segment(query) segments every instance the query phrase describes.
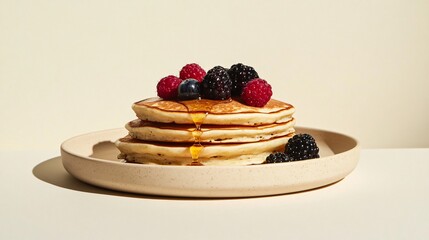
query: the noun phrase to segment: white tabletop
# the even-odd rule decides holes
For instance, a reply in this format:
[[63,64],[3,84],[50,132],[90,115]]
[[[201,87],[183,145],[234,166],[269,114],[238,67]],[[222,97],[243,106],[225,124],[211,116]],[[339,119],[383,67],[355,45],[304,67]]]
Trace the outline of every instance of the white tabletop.
[[3,165],[0,169],[0,239],[429,239],[429,149],[376,149],[363,151],[357,168],[348,176],[338,183],[320,189],[293,194],[265,197],[237,199],[187,199],[146,196],[115,192],[90,186],[76,180],[67,173],[62,166],[58,151],[48,152],[0,152],[0,157]]

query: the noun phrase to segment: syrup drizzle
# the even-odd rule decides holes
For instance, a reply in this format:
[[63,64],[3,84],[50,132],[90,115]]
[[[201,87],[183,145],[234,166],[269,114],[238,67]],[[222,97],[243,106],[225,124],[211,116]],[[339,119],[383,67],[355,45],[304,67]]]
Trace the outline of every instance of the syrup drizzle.
[[197,99],[199,100],[192,100],[179,102],[186,107],[195,125],[195,129],[191,129],[194,140],[193,145],[189,149],[192,159],[192,163],[187,165],[194,166],[200,166],[204,165],[199,161],[199,156],[204,147],[201,143],[201,135],[204,133],[201,129],[202,124],[213,107],[214,106],[221,103],[224,103],[231,100],[221,101],[217,100]]
[[200,153],[204,147],[202,146],[201,141],[201,136],[203,133],[201,129],[201,126],[204,121],[204,120],[208,114],[208,112],[206,113],[190,113],[192,118],[195,125],[195,129],[192,130],[192,134],[194,138],[194,144],[190,147],[190,151],[193,162],[192,161],[191,165],[203,165],[198,161]]

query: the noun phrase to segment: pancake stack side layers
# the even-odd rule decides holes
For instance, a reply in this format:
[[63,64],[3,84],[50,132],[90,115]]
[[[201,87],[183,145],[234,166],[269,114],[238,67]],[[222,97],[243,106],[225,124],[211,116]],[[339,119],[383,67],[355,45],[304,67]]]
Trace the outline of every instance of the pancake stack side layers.
[[[295,110],[292,105],[272,99],[262,108],[247,106],[234,99],[224,101],[210,100],[169,101],[158,98],[152,98],[134,103],[132,107],[138,118],[126,124],[129,135],[120,139],[116,143],[121,152],[120,158],[130,162],[159,164],[166,165],[191,165],[196,162],[205,165],[242,165],[259,164],[263,162],[269,154],[278,151],[284,151],[285,145],[295,132],[294,128],[295,120],[292,116]],[[197,141],[202,147],[197,158],[193,158],[191,150]],[[201,115],[201,124],[194,120]],[[197,124],[201,125],[198,133]],[[200,134],[199,139],[195,135]]]

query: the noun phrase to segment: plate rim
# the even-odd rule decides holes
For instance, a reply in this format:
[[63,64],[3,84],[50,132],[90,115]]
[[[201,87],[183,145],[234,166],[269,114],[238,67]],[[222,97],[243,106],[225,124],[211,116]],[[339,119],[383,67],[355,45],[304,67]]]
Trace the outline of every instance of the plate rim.
[[[148,195],[184,197],[218,198],[267,196],[300,192],[319,188],[340,181],[351,173],[356,167],[359,161],[360,151],[360,146],[357,139],[346,134],[320,129],[301,127],[296,127],[297,132],[307,132],[323,139],[329,148],[334,142],[328,142],[331,135],[334,140],[338,137],[343,140],[347,140],[346,146],[340,147],[339,152],[315,159],[272,164],[262,164],[246,166],[210,166],[194,167],[174,165],[129,164],[110,158],[106,159],[88,156],[86,147],[74,142],[89,135],[99,135],[81,140],[93,147],[96,144],[102,142],[112,143],[126,133],[125,129],[119,128],[97,131],[81,134],[68,139],[61,144],[61,154],[63,166],[68,173],[79,180],[98,187],[120,191]],[[264,174],[269,174],[268,180],[258,181],[259,177],[267,176]],[[241,179],[247,179],[243,182],[235,182],[238,173]],[[217,180],[213,182],[213,177],[222,177],[221,181]],[[183,177],[183,181],[176,182],[172,180]],[[116,146],[110,146],[106,150],[112,149]],[[197,184],[195,184],[195,179],[200,179]],[[275,182],[271,182],[275,179],[281,180]],[[73,147],[79,150],[73,151]],[[111,174],[113,170],[116,174]],[[231,180],[227,181],[223,178]]]

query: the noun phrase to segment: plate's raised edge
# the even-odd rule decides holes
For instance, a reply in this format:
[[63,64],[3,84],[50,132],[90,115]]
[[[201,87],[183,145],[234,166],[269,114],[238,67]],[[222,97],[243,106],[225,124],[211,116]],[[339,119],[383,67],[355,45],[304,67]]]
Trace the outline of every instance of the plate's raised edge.
[[[83,158],[90,160],[104,163],[124,166],[124,163],[117,161],[95,158],[74,153],[66,149],[65,145],[67,145],[69,141],[74,141],[75,139],[90,135],[116,131],[126,134],[126,130],[122,128],[116,128],[112,129],[101,130],[82,134],[70,138],[64,141],[60,146],[60,151],[65,153],[76,157]],[[326,130],[314,128],[304,127],[298,126],[293,128],[298,132],[304,133],[307,131],[318,132],[322,132],[341,135],[351,139],[357,144],[353,147],[343,152],[332,155],[335,156],[342,155],[354,150],[360,150],[360,145],[359,141],[355,138],[349,135],[337,132]],[[199,169],[216,168],[216,169],[227,168],[244,168],[253,167],[261,168],[277,166],[285,164],[300,164],[304,163],[308,161],[317,161],[322,160],[329,157],[323,157],[315,159],[311,159],[300,161],[282,163],[272,164],[265,164],[245,166],[208,166],[200,167]],[[185,166],[171,165],[155,165],[137,164],[133,164],[133,167],[152,168],[173,168],[184,169],[190,168]],[[192,169],[198,169],[197,167],[192,167]],[[120,136],[117,137],[120,138]]]
[[[69,142],[88,135],[99,134],[116,131],[121,132],[125,135],[126,133],[126,129],[124,128],[113,128],[115,129],[110,129],[95,131],[77,135],[73,137],[69,138],[61,143],[60,148],[61,152],[64,152],[68,154],[76,157],[88,159],[96,161],[103,162],[111,164],[122,164],[124,163],[114,161],[97,158],[95,158],[74,153],[67,149],[66,145],[70,143]],[[120,137],[119,135],[118,140]],[[114,143],[116,142],[111,142]]]
[[[334,155],[341,155],[355,149],[360,150],[361,146],[360,145],[360,141],[354,137],[351,136],[351,135],[334,131],[308,127],[302,126],[295,126],[295,133],[306,133],[304,132],[308,130],[308,131],[323,132],[328,133],[341,135],[350,139],[354,141],[356,145],[352,148],[351,148],[346,151],[336,154]],[[306,130],[303,130],[304,129]]]

